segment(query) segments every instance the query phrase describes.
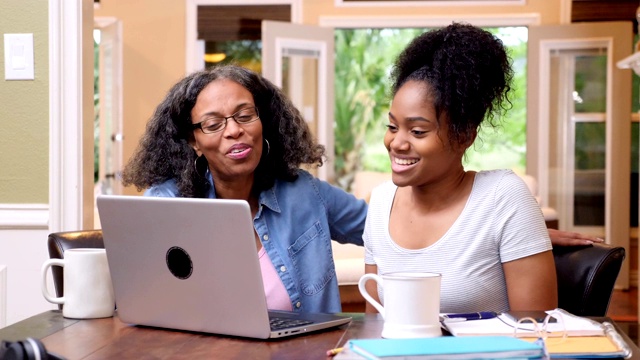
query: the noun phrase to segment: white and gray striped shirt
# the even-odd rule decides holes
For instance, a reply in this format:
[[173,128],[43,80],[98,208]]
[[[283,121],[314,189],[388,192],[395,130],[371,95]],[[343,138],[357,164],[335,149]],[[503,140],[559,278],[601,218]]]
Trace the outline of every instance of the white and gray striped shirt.
[[[377,265],[379,275],[394,272],[407,271],[433,272],[442,274],[440,312],[507,311],[509,306],[502,263],[551,250],[551,244],[540,207],[520,177],[510,170],[494,170],[477,172],[471,193],[461,214],[451,227],[437,242],[423,249],[411,250],[400,247],[392,240],[388,230],[390,213],[397,187],[390,181],[378,186],[372,193],[363,237],[365,245],[365,264]],[[378,287],[379,298],[384,302],[382,290]]]

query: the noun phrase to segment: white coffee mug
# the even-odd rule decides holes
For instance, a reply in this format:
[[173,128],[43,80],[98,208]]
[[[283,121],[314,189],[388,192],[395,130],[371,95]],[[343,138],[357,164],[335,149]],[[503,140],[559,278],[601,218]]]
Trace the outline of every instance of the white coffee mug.
[[[377,309],[384,319],[384,324],[382,334],[382,338],[402,338],[433,337],[442,336],[439,319],[441,274],[432,273],[399,272],[386,274],[379,276],[375,274],[364,274],[359,281],[359,290],[363,297]],[[384,300],[384,306],[370,296],[365,288],[365,283],[370,280],[375,281],[383,290]]]
[[[49,259],[42,265],[42,292],[46,300],[55,304],[63,304],[62,312],[64,317],[78,319],[101,318],[113,316],[115,308],[115,298],[105,249],[81,248],[64,250],[64,259]],[[63,297],[55,297],[50,294],[47,285],[47,271],[52,266],[63,266]]]

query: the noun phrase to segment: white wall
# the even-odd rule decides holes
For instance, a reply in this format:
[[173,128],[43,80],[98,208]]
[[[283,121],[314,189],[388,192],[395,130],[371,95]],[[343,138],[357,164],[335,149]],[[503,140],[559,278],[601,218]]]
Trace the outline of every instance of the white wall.
[[[0,308],[0,315],[6,314],[6,320],[4,325],[0,317],[0,326],[9,325],[44,311],[57,308],[57,306],[46,301],[42,295],[40,286],[41,282],[40,270],[43,262],[49,258],[46,241],[49,232],[47,225],[48,210],[40,205],[30,205],[0,204],[0,266],[6,266],[6,289],[0,288],[0,299],[5,299],[4,309]],[[0,301],[0,307],[3,306],[3,301]]]

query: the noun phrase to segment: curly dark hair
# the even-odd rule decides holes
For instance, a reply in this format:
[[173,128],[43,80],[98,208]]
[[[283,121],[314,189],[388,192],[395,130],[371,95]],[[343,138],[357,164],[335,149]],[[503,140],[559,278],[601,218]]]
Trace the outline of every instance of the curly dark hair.
[[441,114],[447,115],[450,144],[470,144],[483,121],[487,119],[487,124],[493,127],[497,126],[497,118],[511,108],[509,97],[513,75],[511,60],[501,40],[485,30],[468,24],[454,23],[438,30],[429,31],[415,38],[402,52],[396,60],[392,72],[392,95],[395,95],[402,85],[411,79],[428,84],[429,94],[434,102],[437,117],[440,119]]
[[264,190],[272,187],[276,178],[292,182],[296,177],[301,164],[321,166],[324,160],[324,146],[317,143],[299,111],[285,94],[271,82],[250,70],[234,65],[224,65],[192,73],[181,80],[171,88],[150,119],[136,151],[125,167],[122,176],[124,186],[135,185],[139,191],[170,179],[175,179],[181,196],[186,197],[204,197],[209,189],[209,182],[202,176],[207,168],[195,168],[197,154],[190,144],[194,138],[191,115],[192,110],[201,91],[210,83],[219,79],[226,79],[236,82],[248,90],[252,95],[259,114],[263,129],[263,138],[269,141],[268,153],[264,151],[255,173],[252,192],[255,196]]

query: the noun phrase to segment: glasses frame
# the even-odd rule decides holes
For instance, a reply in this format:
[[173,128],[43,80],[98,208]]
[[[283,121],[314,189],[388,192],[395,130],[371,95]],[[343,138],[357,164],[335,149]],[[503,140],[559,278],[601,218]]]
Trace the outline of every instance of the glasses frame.
[[[514,327],[513,337],[530,337],[532,336],[545,340],[552,334],[547,328],[551,318],[555,318],[558,322],[558,325],[561,327],[560,336],[563,339],[567,337],[567,332],[566,327],[562,313],[554,310],[547,314],[542,323],[540,323],[531,317],[525,317],[518,320]],[[525,325],[532,325],[532,329],[528,329]],[[553,337],[558,337],[557,335]]]
[[[232,119],[240,126],[252,123],[260,119],[258,108],[255,106],[251,106],[240,109],[233,114],[229,116],[223,116],[214,118],[217,119],[223,119],[222,123],[222,127],[218,130],[206,132],[202,126],[203,123],[208,121],[212,119],[205,120],[194,124],[192,124],[193,130],[199,129],[205,134],[212,134],[217,133],[223,131],[226,127],[229,119]],[[241,112],[253,108],[255,112],[255,117],[248,121],[239,121],[235,117]]]

